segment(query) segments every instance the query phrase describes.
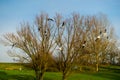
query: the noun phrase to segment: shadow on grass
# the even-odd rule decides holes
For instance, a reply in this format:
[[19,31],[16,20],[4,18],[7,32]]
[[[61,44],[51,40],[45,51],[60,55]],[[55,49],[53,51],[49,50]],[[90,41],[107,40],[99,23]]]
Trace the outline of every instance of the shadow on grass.
[[101,68],[106,69],[106,73],[105,71],[103,72],[104,71],[100,72],[99,71],[99,75],[101,75],[101,77],[105,77],[110,79],[113,80],[119,80],[120,76],[120,68],[110,67],[103,67]]
[[44,79],[42,80],[63,80],[60,78],[52,78],[44,77]]
[[120,69],[110,68],[106,68],[104,71],[102,70],[98,72],[97,72],[90,74],[89,72],[89,75],[100,77],[105,78],[108,80],[119,80],[120,78]]
[[112,71],[118,71],[120,74],[120,68],[116,67],[117,68],[111,67],[101,67],[102,69]]
[[52,80],[54,79],[44,77],[44,80]]
[[18,74],[14,75],[9,75],[3,71],[0,71],[0,80],[35,80],[35,78],[33,76],[29,75],[16,75]]
[[110,80],[119,80],[120,76],[119,73],[115,73],[111,72],[107,71],[109,72],[99,72],[93,75],[96,76],[103,77]]

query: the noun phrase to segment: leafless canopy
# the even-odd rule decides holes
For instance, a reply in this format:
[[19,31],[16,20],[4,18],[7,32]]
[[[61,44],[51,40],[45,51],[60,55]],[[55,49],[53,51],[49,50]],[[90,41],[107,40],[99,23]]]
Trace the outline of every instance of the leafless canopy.
[[65,80],[71,71],[73,69],[77,66],[81,66],[86,63],[87,65],[90,64],[95,64],[96,66],[96,71],[98,71],[99,64],[103,62],[101,61],[107,60],[110,50],[114,50],[115,40],[113,37],[114,33],[112,31],[111,26],[105,15],[93,16],[81,16],[78,14],[73,13],[71,17],[67,18],[64,17],[59,14],[58,14],[53,18],[49,17],[48,14],[42,13],[42,14],[36,17],[35,25],[31,26],[29,23],[21,24],[21,28],[16,31],[18,32],[14,33],[8,33],[4,35],[4,39],[5,44],[12,46],[11,50],[16,49],[18,50],[13,52],[21,51],[22,55],[16,53],[16,55],[11,54],[9,50],[10,55],[14,57],[18,57],[26,62],[31,63],[33,68],[35,71],[37,80],[41,80],[43,79],[43,75],[47,68],[50,63],[55,62],[54,65],[61,71],[62,71],[63,76],[63,80]]

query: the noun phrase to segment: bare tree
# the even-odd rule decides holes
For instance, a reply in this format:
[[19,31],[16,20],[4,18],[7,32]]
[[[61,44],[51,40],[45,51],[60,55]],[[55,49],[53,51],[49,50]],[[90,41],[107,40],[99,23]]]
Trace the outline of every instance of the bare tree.
[[74,22],[74,15],[72,19],[70,18],[71,19],[62,20],[62,16],[59,14],[57,14],[55,18],[56,23],[57,27],[57,35],[56,39],[57,49],[56,53],[57,51],[56,61],[58,62],[56,62],[61,72],[62,70],[62,75],[63,75],[62,79],[65,80],[66,80],[66,79],[69,75],[70,74],[72,69],[74,66],[76,62],[76,58],[78,54],[78,53],[75,52],[75,43],[76,33],[77,27],[75,22],[74,24],[75,20]]
[[77,36],[74,41],[76,41],[76,43],[74,43],[75,47],[75,52],[80,54],[78,55],[77,56],[77,64],[80,65],[80,71],[83,64],[84,65],[89,65],[93,64],[94,65],[95,63],[96,71],[98,71],[98,68],[102,61],[102,60],[106,60],[110,54],[109,54],[111,50],[112,50],[114,49],[110,47],[116,47],[113,45],[117,44],[115,42],[111,42],[112,40],[116,40],[112,37],[114,36],[114,32],[112,30],[114,29],[112,29],[110,24],[105,15],[100,15],[102,14],[95,16],[80,16],[76,14],[74,16],[74,20],[76,20],[72,22],[76,23],[73,25],[77,26],[76,35]]
[[17,51],[21,51],[22,55],[18,54],[17,55],[13,55],[11,56],[17,57],[32,65],[34,72],[35,70],[36,78],[38,80],[43,80],[44,71],[45,72],[49,65],[54,64],[53,62],[55,62],[55,66],[61,71],[62,71],[62,80],[66,80],[67,78],[70,74],[72,70],[73,69],[80,64],[80,66],[88,64],[95,64],[96,71],[98,71],[99,66],[102,61],[106,59],[109,54],[110,49],[115,49],[111,47],[116,43],[111,42],[113,34],[112,29],[111,31],[110,25],[105,15],[97,16],[81,16],[78,14],[73,14],[71,17],[67,18],[62,17],[60,14],[56,14],[55,19],[49,18],[47,14],[40,14],[42,15],[36,17],[36,25],[32,26],[31,27],[28,23],[26,24],[22,24],[20,29],[18,29],[16,33],[9,33],[5,35],[4,36],[4,40],[6,44],[12,47],[12,49],[10,50],[17,49]]
[[[111,30],[110,25],[106,17],[107,16],[101,15],[99,16],[88,16],[83,19],[82,27],[83,25],[84,27],[85,28],[81,30],[85,33],[81,36],[84,36],[82,37],[85,42],[82,41],[83,43],[82,42],[83,48],[79,51],[85,55],[80,55],[80,57],[83,56],[88,56],[90,57],[86,57],[87,62],[89,63],[91,62],[96,64],[96,71],[98,71],[98,69],[100,62],[104,59],[106,58],[102,56],[108,56],[108,51],[110,50],[110,46],[114,45],[109,43],[112,43],[109,41],[113,39],[112,38],[111,36],[113,35]],[[81,44],[80,42],[79,45]],[[90,59],[87,59],[88,58]]]
[[36,25],[32,26],[31,27],[28,23],[26,24],[22,24],[20,29],[18,29],[16,33],[8,33],[4,35],[4,39],[7,44],[10,45],[11,45],[12,49],[10,50],[17,49],[17,51],[21,51],[22,54],[25,54],[23,55],[15,53],[18,55],[12,55],[15,57],[21,58],[25,61],[23,62],[31,63],[33,70],[35,71],[36,77],[37,80],[43,80],[43,77],[44,73],[48,67],[48,63],[50,63],[50,57],[52,54],[54,50],[55,45],[54,47],[55,41],[54,43],[55,34],[56,30],[55,32],[55,26],[51,25],[53,24],[53,20],[48,18],[48,15],[43,13],[41,15],[36,17]]

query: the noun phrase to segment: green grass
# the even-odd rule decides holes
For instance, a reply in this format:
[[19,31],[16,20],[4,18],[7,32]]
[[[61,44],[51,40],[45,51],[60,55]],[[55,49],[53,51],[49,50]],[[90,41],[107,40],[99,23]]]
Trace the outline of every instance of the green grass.
[[[107,67],[101,67],[99,72],[73,72],[68,78],[68,80],[119,80],[120,78],[120,66],[109,66]],[[35,78],[34,71],[29,69],[30,70],[24,69],[22,71],[16,70],[5,70],[4,71],[5,65],[4,68],[2,67],[3,68],[2,70],[0,65],[0,80],[35,80]],[[46,72],[44,76],[44,80],[62,80],[62,76],[60,72]],[[14,66],[12,65],[8,64],[10,65],[6,67]]]
[[25,71],[11,70],[8,71],[4,70],[0,70],[0,80],[34,80],[34,78],[33,71]]
[[[20,66],[22,69],[24,69],[24,70],[28,70],[28,68],[22,65],[22,64],[19,64],[19,63],[0,63],[0,70],[6,70],[7,68],[12,68],[13,70],[19,70]],[[29,68],[29,69],[31,69]]]
[[[98,73],[94,72],[90,72],[84,73],[86,72],[82,73],[72,73],[68,78],[68,80],[119,80],[120,76],[120,70],[118,74],[118,72],[111,72],[113,71],[109,72],[110,71],[106,72],[96,72]],[[4,70],[0,70],[0,80],[35,80],[35,78],[34,71],[30,70],[25,70],[21,71],[15,70],[7,70],[9,71]],[[44,78],[44,80],[61,80],[62,76],[61,73],[57,72],[46,72]]]

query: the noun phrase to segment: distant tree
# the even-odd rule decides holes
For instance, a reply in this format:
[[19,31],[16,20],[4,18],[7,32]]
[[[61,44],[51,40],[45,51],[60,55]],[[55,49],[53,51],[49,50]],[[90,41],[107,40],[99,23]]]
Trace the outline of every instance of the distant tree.
[[[114,40],[112,40],[110,44],[111,44],[110,47],[110,49],[108,53],[109,53],[109,58],[108,59],[110,64],[114,65],[117,64],[117,63],[119,59],[119,57],[120,51],[118,46],[119,44],[115,38]],[[118,59],[118,60],[117,61],[117,59]]]
[[[12,56],[15,57],[19,58],[21,60],[22,58],[23,62],[30,63],[32,67],[35,72],[36,78],[38,80],[43,80],[44,73],[48,67],[48,66],[50,62],[51,57],[54,50],[55,45],[54,47],[55,41],[54,42],[55,36],[56,29],[55,31],[55,26],[51,25],[53,24],[53,20],[51,20],[49,19],[47,14],[43,13],[41,15],[36,17],[36,25],[32,26],[29,24],[28,23],[22,24],[20,29],[18,29],[16,33],[8,33],[3,36],[4,38],[5,45],[7,43],[8,47],[10,45],[12,47],[11,51],[12,53],[12,50],[17,50],[13,52]],[[18,54],[18,50],[19,52],[21,54]],[[10,51],[9,52],[10,54]]]

